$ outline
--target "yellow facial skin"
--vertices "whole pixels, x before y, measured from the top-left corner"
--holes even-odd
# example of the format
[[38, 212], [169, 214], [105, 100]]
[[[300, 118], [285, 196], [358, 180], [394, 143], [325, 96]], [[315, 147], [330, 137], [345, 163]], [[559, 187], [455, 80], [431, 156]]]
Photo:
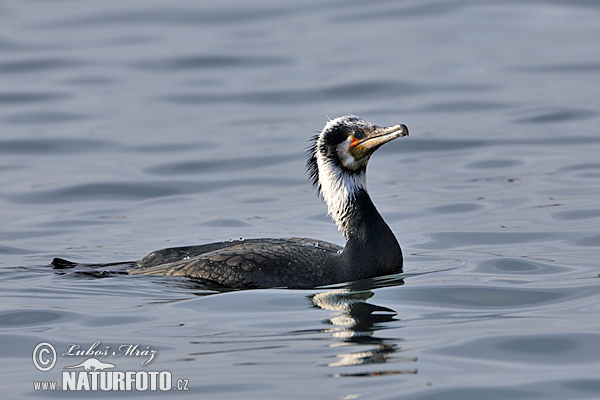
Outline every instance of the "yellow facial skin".
[[399, 137], [409, 136], [408, 128], [404, 125], [399, 124], [387, 127], [376, 127], [370, 130], [360, 129], [355, 130], [347, 139], [338, 146], [337, 151], [339, 157], [345, 167], [354, 170], [366, 164], [371, 154], [381, 146], [386, 143]]
[[351, 142], [349, 148], [350, 154], [358, 161], [369, 156], [382, 145], [398, 137], [409, 136], [408, 129], [403, 125], [395, 125], [393, 126], [380, 128], [378, 127], [371, 131], [358, 130], [358, 135], [355, 133], [348, 138]]

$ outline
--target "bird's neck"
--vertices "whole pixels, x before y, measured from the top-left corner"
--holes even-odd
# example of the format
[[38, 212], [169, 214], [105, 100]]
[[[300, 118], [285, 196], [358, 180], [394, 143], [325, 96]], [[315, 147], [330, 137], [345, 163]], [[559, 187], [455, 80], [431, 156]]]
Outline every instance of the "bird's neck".
[[344, 277], [348, 280], [356, 280], [372, 276], [396, 273], [402, 271], [402, 252], [394, 234], [378, 212], [366, 190], [365, 170], [358, 173], [349, 173], [329, 165], [324, 165], [320, 167], [321, 173], [319, 177], [322, 195], [328, 207], [328, 212], [346, 238], [346, 244], [340, 258], [344, 272]]
[[328, 208], [328, 213], [337, 225], [339, 230], [348, 238], [346, 234], [347, 215], [350, 210], [356, 194], [361, 190], [365, 192], [366, 182], [365, 169], [357, 173], [352, 173], [344, 171], [330, 160], [324, 157], [318, 157], [317, 161], [319, 173], [318, 180], [320, 192]]
[[351, 280], [363, 279], [367, 277], [391, 274], [401, 272], [403, 261], [401, 249], [395, 236], [375, 207], [366, 191], [362, 189], [355, 193], [354, 201], [352, 202], [344, 219], [345, 222], [342, 229], [347, 241], [341, 256]]

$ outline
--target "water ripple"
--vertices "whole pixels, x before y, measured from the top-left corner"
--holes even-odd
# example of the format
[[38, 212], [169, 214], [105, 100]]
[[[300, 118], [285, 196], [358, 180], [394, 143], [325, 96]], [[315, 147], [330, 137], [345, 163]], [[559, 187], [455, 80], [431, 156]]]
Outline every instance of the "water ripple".
[[290, 59], [282, 57], [254, 56], [209, 55], [192, 56], [174, 58], [163, 60], [158, 60], [154, 59], [147, 61], [134, 63], [133, 66], [143, 69], [163, 71], [170, 71], [233, 67], [267, 67], [280, 65], [290, 63]]
[[520, 123], [546, 123], [563, 122], [593, 118], [598, 115], [598, 112], [588, 110], [561, 108], [554, 108], [550, 109], [544, 109], [531, 112], [533, 116], [515, 119], [511, 122]]
[[468, 112], [470, 113], [478, 111], [482, 111], [495, 110], [512, 107], [512, 104], [492, 101], [482, 99], [478, 101], [457, 101], [433, 103], [419, 109], [419, 111], [426, 112], [443, 112], [447, 113], [462, 112]]
[[215, 171], [222, 172], [253, 169], [285, 163], [301, 157], [296, 154], [294, 155], [272, 155], [256, 157], [245, 157], [229, 158], [214, 160], [181, 162], [165, 164], [148, 168], [144, 171], [155, 175], [181, 175], [207, 173]]
[[45, 112], [21, 112], [12, 114], [3, 118], [4, 122], [14, 124], [22, 124], [26, 125], [33, 124], [48, 124], [70, 122], [92, 118], [90, 114], [51, 111], [47, 111]]
[[18, 61], [0, 62], [0, 74], [5, 73], [7, 74], [12, 73], [18, 74], [32, 72], [45, 71], [53, 69], [70, 69], [87, 64], [80, 60], [64, 58], [48, 58], [46, 59], [20, 60]]
[[519, 244], [546, 241], [548, 240], [557, 239], [561, 237], [558, 233], [551, 232], [537, 231], [525, 232], [521, 231], [517, 232], [496, 232], [482, 231], [474, 232], [442, 232], [430, 234], [431, 242], [420, 245], [423, 248], [439, 248], [440, 244], [451, 247], [458, 246], [468, 246], [489, 245], [498, 246], [512, 244]]
[[571, 294], [569, 290], [560, 291], [543, 289], [538, 290], [530, 289], [522, 289], [511, 287], [485, 287], [458, 285], [446, 285], [442, 287], [433, 287], [435, 286], [412, 288], [405, 288], [399, 295], [403, 302], [410, 304], [423, 303], [446, 307], [450, 309], [465, 309], [510, 310], [536, 307], [546, 304], [552, 304], [562, 301]]
[[0, 104], [5, 105], [17, 104], [32, 103], [44, 102], [49, 101], [55, 101], [71, 97], [73, 96], [68, 94], [62, 93], [35, 93], [15, 92], [10, 93], [0, 93]]
[[83, 152], [96, 151], [100, 148], [115, 147], [112, 142], [94, 139], [60, 138], [32, 138], [28, 139], [0, 140], [0, 153], [13, 154], [24, 154], [47, 155], [63, 154], [76, 152], [79, 153]]
[[98, 26], [141, 24], [149, 24], [153, 25], [162, 24], [174, 25], [187, 24], [197, 25], [204, 24], [226, 24], [230, 23], [239, 24], [246, 21], [257, 21], [277, 17], [287, 13], [294, 12], [294, 10], [274, 7], [239, 7], [226, 9], [210, 8], [198, 10], [178, 8], [179, 9], [169, 8], [142, 9], [134, 11], [126, 11], [99, 13], [86, 16], [50, 22], [42, 22], [35, 25], [41, 28], [68, 28]]
[[155, 181], [142, 183], [138, 182], [99, 182], [70, 185], [58, 189], [38, 190], [29, 191], [17, 194], [7, 195], [6, 198], [11, 201], [32, 204], [55, 203], [64, 203], [84, 201], [136, 201], [162, 197], [213, 191], [225, 187], [246, 186], [265, 187], [282, 187], [300, 184], [299, 180], [289, 179], [270, 179], [259, 178], [255, 179], [243, 179], [212, 181]]
[[562, 73], [560, 72], [569, 73], [579, 73], [600, 72], [600, 63], [594, 62], [582, 62], [578, 63], [554, 64], [537, 66], [523, 67], [516, 68], [513, 70], [520, 71], [537, 73], [541, 72]]
[[[587, 363], [593, 363], [600, 359], [600, 335], [577, 333], [568, 334], [528, 335], [519, 335], [485, 338], [469, 341], [469, 357], [479, 359], [503, 361], [518, 364], [548, 364], [579, 365]], [[448, 347], [435, 352], [443, 354], [464, 357], [464, 343], [459, 346]]]
[[547, 275], [571, 272], [573, 268], [536, 261], [513, 258], [497, 258], [495, 259], [485, 260], [478, 265], [477, 270], [487, 274], [494, 275], [500, 274], [503, 275], [529, 275], [533, 277], [538, 277]]
[[353, 96], [358, 96], [362, 99], [405, 96], [422, 92], [426, 90], [425, 86], [395, 81], [380, 81], [378, 82], [368, 82], [334, 85], [327, 88], [266, 91], [256, 91], [249, 93], [220, 94], [214, 93], [210, 94], [198, 93], [162, 96], [162, 100], [179, 104], [200, 104], [220, 102], [235, 103], [285, 104], [308, 103], [319, 101], [326, 101], [338, 99], [346, 99]]
[[20, 310], [18, 311], [7, 311], [0, 313], [0, 327], [7, 327], [30, 326], [43, 325], [49, 323], [55, 323], [63, 319], [64, 317], [63, 313], [45, 310]]
[[596, 209], [589, 209], [569, 210], [556, 212], [552, 214], [552, 217], [558, 220], [568, 221], [579, 220], [594, 220], [600, 218], [600, 209], [594, 208]]

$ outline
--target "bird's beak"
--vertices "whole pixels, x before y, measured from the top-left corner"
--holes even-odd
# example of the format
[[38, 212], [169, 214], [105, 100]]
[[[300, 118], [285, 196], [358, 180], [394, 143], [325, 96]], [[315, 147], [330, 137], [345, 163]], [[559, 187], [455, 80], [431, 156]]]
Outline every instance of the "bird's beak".
[[360, 139], [355, 139], [350, 146], [350, 153], [357, 161], [369, 156], [382, 145], [390, 141], [399, 137], [409, 136], [408, 128], [402, 124], [385, 127], [376, 127], [372, 130], [366, 133], [365, 137]]

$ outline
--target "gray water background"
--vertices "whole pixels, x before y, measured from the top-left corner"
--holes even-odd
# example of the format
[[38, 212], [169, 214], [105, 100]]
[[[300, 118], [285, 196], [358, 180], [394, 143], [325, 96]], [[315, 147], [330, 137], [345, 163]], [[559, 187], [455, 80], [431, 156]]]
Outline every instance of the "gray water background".
[[[94, 393], [34, 392], [31, 381], [58, 380], [62, 367], [84, 360], [59, 356], [54, 371], [35, 370], [31, 356], [36, 343], [51, 342], [61, 353], [69, 344], [114, 346], [131, 343], [158, 350], [156, 358], [144, 368], [137, 359], [103, 358], [122, 369], [170, 370], [175, 378], [189, 378], [189, 391], [154, 394], [161, 398], [252, 399], [600, 399], [600, 229], [600, 3], [596, 1], [244, 1], [198, 2], [176, 1], [5, 1], [0, 3], [0, 372], [2, 392], [12, 398], [140, 397], [153, 393]], [[302, 236], [344, 243], [310, 186], [303, 171], [307, 139], [331, 117], [353, 113], [379, 125], [406, 123], [412, 135], [385, 145], [373, 156], [368, 173], [369, 192], [399, 240], [405, 253], [405, 275], [368, 281], [359, 287], [344, 285], [308, 290], [209, 291], [172, 277], [117, 277], [102, 279], [58, 274], [44, 266], [57, 256], [84, 263], [134, 260], [160, 248], [239, 238]]]

